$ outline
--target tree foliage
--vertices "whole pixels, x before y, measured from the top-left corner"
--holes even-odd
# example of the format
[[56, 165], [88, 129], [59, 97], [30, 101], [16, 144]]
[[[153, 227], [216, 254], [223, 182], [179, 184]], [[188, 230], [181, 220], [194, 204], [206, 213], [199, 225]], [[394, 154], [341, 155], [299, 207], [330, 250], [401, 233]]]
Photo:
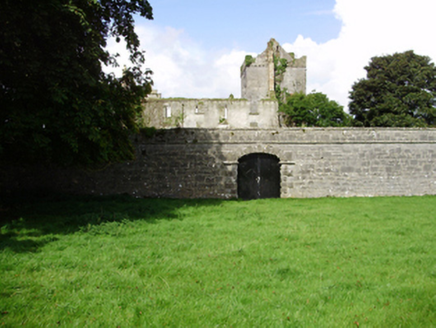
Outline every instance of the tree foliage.
[[[134, 152], [128, 137], [137, 129], [136, 118], [141, 108], [141, 102], [145, 95], [151, 91], [150, 81], [141, 69], [145, 56], [139, 48], [139, 39], [134, 30], [134, 13], [152, 20], [152, 9], [147, 0], [3, 0], [0, 12], [0, 99], [2, 108], [0, 114], [0, 157], [14, 161], [50, 161], [68, 165], [83, 165], [87, 166], [133, 158]], [[116, 65], [115, 57], [105, 50], [106, 42], [109, 37], [125, 40], [130, 56], [132, 67], [125, 69], [123, 76], [119, 79], [103, 72], [102, 65]]]
[[288, 94], [286, 96], [286, 102], [280, 103], [279, 111], [285, 114], [285, 125], [290, 126], [327, 127], [334, 127], [347, 126], [351, 125], [351, 116], [344, 112], [343, 107], [336, 102], [328, 99], [328, 97], [324, 94], [318, 92], [306, 95], [302, 93]]
[[364, 68], [367, 72], [367, 78], [360, 80], [354, 84], [350, 93], [349, 111], [355, 116], [355, 125], [362, 126], [407, 127], [436, 126], [436, 69], [429, 57], [417, 55], [412, 50], [402, 53], [372, 58], [370, 64]]

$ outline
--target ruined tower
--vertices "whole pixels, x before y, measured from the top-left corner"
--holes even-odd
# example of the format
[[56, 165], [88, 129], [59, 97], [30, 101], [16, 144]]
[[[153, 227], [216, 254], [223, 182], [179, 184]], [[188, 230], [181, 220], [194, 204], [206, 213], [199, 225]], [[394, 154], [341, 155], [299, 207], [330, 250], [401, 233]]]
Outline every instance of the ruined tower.
[[255, 58], [251, 56], [247, 56], [241, 68], [241, 97], [253, 101], [270, 98], [274, 97], [275, 85], [280, 86], [281, 90], [287, 89], [288, 93], [306, 92], [306, 56], [297, 59], [294, 54], [286, 52], [275, 39], [271, 39], [268, 43], [266, 50]]
[[278, 103], [275, 93], [276, 87], [280, 86], [281, 90], [287, 89], [289, 93], [306, 92], [306, 57], [295, 58], [294, 54], [286, 52], [273, 38], [268, 43], [267, 49], [255, 58], [247, 56], [241, 68], [242, 99], [236, 99], [232, 97], [221, 99], [210, 99], [162, 98], [156, 91], [148, 97], [144, 105], [143, 121], [146, 125], [158, 128], [172, 128], [176, 127], [187, 128], [218, 128], [261, 129], [276, 128], [280, 126], [278, 107]]

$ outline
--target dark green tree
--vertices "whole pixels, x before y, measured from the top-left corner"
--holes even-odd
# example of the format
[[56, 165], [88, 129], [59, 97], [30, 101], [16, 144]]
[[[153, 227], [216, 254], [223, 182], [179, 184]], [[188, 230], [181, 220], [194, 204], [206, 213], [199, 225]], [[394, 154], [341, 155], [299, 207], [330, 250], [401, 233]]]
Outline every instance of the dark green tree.
[[[137, 128], [136, 119], [141, 109], [141, 102], [151, 89], [149, 77], [141, 68], [144, 61], [144, 54], [139, 48], [139, 39], [135, 32], [133, 15], [137, 14], [148, 19], [152, 19], [152, 9], [147, 0], [3, 0], [0, 11], [0, 159], [14, 162], [45, 161], [68, 165], [90, 166], [133, 158], [134, 151], [129, 138]], [[116, 65], [115, 56], [108, 53], [105, 48], [108, 37], [115, 37], [117, 41], [124, 39], [130, 53], [131, 67], [126, 69], [119, 79], [102, 71], [103, 65]]]
[[349, 111], [354, 117], [354, 125], [359, 126], [402, 127], [423, 127], [436, 125], [436, 69], [429, 57], [417, 55], [412, 50], [406, 52], [372, 58], [370, 64], [364, 68], [367, 72], [367, 78], [360, 80], [353, 85], [350, 97]]
[[306, 95], [302, 93], [296, 93], [291, 95], [287, 94], [286, 97], [286, 102], [282, 102], [279, 107], [279, 111], [285, 114], [284, 121], [287, 126], [329, 127], [338, 127], [351, 125], [351, 116], [344, 112], [343, 107], [336, 102], [328, 99], [328, 97], [324, 94], [318, 92]]

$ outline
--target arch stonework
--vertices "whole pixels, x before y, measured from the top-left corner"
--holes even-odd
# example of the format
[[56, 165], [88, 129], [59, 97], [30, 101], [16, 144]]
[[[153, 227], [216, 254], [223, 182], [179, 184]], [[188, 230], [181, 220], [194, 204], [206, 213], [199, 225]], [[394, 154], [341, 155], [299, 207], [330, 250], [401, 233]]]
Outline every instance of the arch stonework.
[[[292, 171], [295, 164], [292, 160], [292, 153], [286, 151], [282, 148], [277, 145], [254, 144], [256, 145], [248, 145], [244, 146], [236, 147], [235, 151], [229, 152], [227, 154], [226, 160], [223, 161], [223, 164], [228, 167], [229, 172], [235, 181], [237, 181], [238, 175], [237, 177], [238, 169], [239, 159], [254, 153], [271, 155], [276, 157], [279, 159], [280, 173], [280, 186], [286, 185], [286, 183], [292, 175]], [[286, 190], [280, 187], [280, 198], [284, 198], [288, 197]]]
[[[281, 198], [300, 197], [402, 195], [436, 194], [436, 166], [432, 164], [436, 159], [436, 129], [381, 129], [349, 128], [282, 128], [280, 129], [194, 129], [168, 130], [150, 140], [144, 142], [144, 147], [159, 149], [158, 153], [162, 155], [161, 160], [166, 161], [168, 153], [163, 150], [162, 146], [168, 150], [172, 148], [188, 157], [178, 160], [191, 163], [186, 176], [197, 176], [195, 186], [171, 192], [170, 197], [204, 197], [233, 198], [237, 197], [237, 160], [247, 154], [256, 153], [272, 154], [280, 159], [281, 191]], [[185, 180], [185, 173], [179, 170], [176, 178], [180, 181]], [[160, 196], [168, 196], [167, 191], [161, 192]]]
[[127, 193], [139, 197], [202, 198], [237, 198], [237, 160], [246, 154], [257, 153], [271, 154], [280, 159], [281, 198], [327, 197], [418, 195], [436, 195], [436, 129], [369, 128], [282, 128], [278, 129], [179, 129], [158, 130], [153, 136], [133, 136], [136, 149], [136, 160], [125, 163], [109, 165], [106, 169], [98, 171], [83, 171], [65, 168], [29, 167], [0, 167], [0, 190], [9, 193], [25, 185], [27, 190], [52, 190], [65, 193], [106, 195]]

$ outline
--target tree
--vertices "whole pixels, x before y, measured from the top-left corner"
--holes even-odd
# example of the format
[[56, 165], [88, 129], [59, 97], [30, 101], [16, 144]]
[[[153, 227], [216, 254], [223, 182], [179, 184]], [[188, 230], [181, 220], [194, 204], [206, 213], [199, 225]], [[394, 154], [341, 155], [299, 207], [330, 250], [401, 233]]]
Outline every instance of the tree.
[[[152, 19], [152, 9], [147, 0], [3, 0], [0, 12], [0, 100], [2, 108], [0, 114], [0, 157], [14, 162], [43, 161], [54, 162], [66, 165], [81, 165], [88, 166], [133, 158], [134, 150], [129, 138], [137, 128], [136, 118], [141, 110], [141, 103], [151, 88], [151, 82], [141, 68], [145, 56], [139, 49], [139, 39], [135, 32], [133, 15], [137, 14], [148, 19]], [[107, 37], [115, 37], [118, 42], [123, 38], [131, 55], [132, 67], [125, 70], [121, 79], [103, 72], [102, 65], [116, 65], [115, 57], [105, 50]]]
[[280, 104], [279, 111], [285, 114], [285, 124], [288, 126], [304, 126], [327, 127], [332, 127], [349, 126], [351, 123], [351, 117], [343, 111], [343, 107], [336, 102], [328, 99], [328, 97], [324, 94], [318, 92], [306, 95], [302, 93], [286, 94], [286, 102]]
[[354, 118], [355, 125], [362, 126], [407, 127], [436, 126], [436, 69], [429, 57], [417, 55], [412, 51], [402, 53], [372, 58], [370, 64], [364, 68], [367, 72], [367, 78], [360, 80], [354, 84], [350, 93], [350, 100], [349, 109]]

